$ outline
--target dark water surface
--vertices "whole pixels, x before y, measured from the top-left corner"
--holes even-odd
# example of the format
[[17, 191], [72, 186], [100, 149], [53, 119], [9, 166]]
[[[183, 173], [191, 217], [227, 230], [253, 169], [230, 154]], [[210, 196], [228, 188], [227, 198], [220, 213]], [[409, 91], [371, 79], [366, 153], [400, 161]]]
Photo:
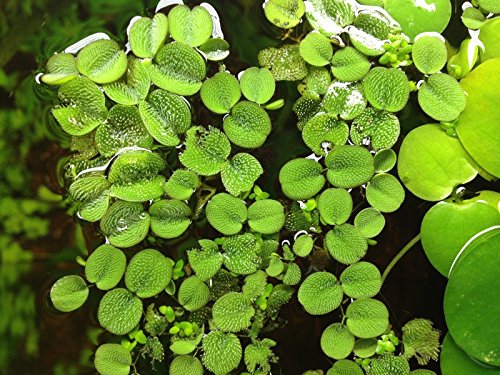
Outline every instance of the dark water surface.
[[[7, 350], [13, 360], [0, 366], [5, 375], [62, 375], [95, 374], [88, 358], [95, 349], [99, 332], [95, 316], [98, 299], [94, 290], [84, 307], [72, 313], [58, 313], [48, 303], [48, 292], [53, 282], [64, 274], [81, 273], [82, 269], [74, 260], [79, 253], [74, 235], [77, 221], [62, 208], [51, 213], [51, 234], [41, 241], [23, 244], [35, 254], [32, 266], [20, 265], [10, 271], [22, 275], [13, 287], [14, 293], [28, 293], [35, 301], [36, 309], [24, 316], [24, 324], [36, 327], [38, 349], [26, 354], [26, 338], [14, 344], [6, 340], [0, 340], [0, 350]], [[409, 320], [416, 317], [431, 319], [437, 328], [445, 332], [442, 304], [445, 281], [429, 264], [419, 243], [395, 267], [384, 285], [380, 297], [389, 306], [396, 332]], [[234, 74], [258, 62], [256, 58], [259, 49], [280, 44], [280, 32], [266, 22], [259, 1], [234, 1], [212, 0], [211, 4], [219, 11], [224, 32], [231, 45], [231, 54], [225, 64]], [[335, 312], [323, 317], [310, 317], [295, 301], [283, 309], [283, 317], [289, 321], [286, 327], [269, 335], [278, 342], [276, 352], [280, 359], [281, 373], [289, 375], [299, 374], [308, 369], [328, 369], [331, 364], [321, 351], [319, 338], [323, 329], [337, 319]], [[297, 129], [291, 107], [297, 95], [294, 84], [280, 84], [277, 96], [288, 99], [285, 108], [272, 114], [275, 126], [267, 145], [255, 153], [266, 171], [265, 180], [260, 185], [275, 196], [278, 189], [277, 175], [280, 168], [287, 160], [308, 154]], [[376, 264], [382, 271], [403, 246], [418, 233], [421, 219], [431, 205], [416, 198], [407, 191], [407, 200], [396, 213], [386, 215], [387, 225], [379, 237], [377, 246], [370, 247], [366, 259]], [[57, 193], [64, 193], [57, 180], [56, 167], [59, 158], [68, 154], [65, 150], [48, 141], [33, 149], [29, 169], [34, 176], [33, 191], [42, 183]], [[93, 225], [82, 224], [88, 248], [92, 249], [103, 240], [95, 235]], [[445, 36], [456, 45], [464, 36], [456, 17]], [[13, 59], [18, 63], [37, 69], [36, 63], [20, 55]], [[402, 125], [405, 131], [423, 122], [416, 120]], [[99, 343], [106, 339], [105, 333], [99, 337]], [[178, 246], [178, 242], [168, 246], [172, 250]], [[429, 367], [439, 372], [436, 363]], [[4, 313], [10, 306], [0, 306]], [[166, 368], [162, 368], [158, 373], [166, 373]], [[46, 29], [42, 28], [38, 32], [45, 33]], [[198, 113], [199, 119], [204, 113]]]

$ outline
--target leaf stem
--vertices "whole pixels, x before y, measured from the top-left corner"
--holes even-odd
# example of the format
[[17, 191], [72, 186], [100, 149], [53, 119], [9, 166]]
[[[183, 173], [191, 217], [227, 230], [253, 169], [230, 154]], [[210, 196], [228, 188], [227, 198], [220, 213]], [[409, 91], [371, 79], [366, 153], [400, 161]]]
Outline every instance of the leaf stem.
[[420, 233], [419, 233], [407, 243], [391, 261], [386, 268], [382, 276], [382, 284], [384, 283], [387, 277], [392, 269], [405, 254], [418, 242], [419, 242], [421, 237]]

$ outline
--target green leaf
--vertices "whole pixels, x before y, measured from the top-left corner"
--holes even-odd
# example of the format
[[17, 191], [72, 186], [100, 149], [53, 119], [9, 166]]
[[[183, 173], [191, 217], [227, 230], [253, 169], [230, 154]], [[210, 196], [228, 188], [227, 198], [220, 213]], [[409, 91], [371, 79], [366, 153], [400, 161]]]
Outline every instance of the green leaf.
[[55, 308], [61, 311], [66, 312], [74, 311], [83, 305], [88, 298], [89, 290], [84, 280], [80, 276], [74, 275], [69, 275], [61, 278], [55, 282], [50, 291], [50, 297]]
[[377, 347], [378, 343], [377, 344], [377, 339], [371, 338], [369, 339], [357, 339], [354, 345], [353, 351], [356, 356], [362, 358], [368, 358], [373, 356], [376, 352]]
[[397, 157], [396, 153], [391, 149], [380, 149], [374, 156], [374, 161], [375, 173], [385, 172], [389, 172], [396, 165]]
[[308, 33], [305, 38], [301, 40], [300, 45], [300, 54], [305, 61], [310, 64], [314, 66], [323, 66], [327, 65], [330, 61], [332, 57], [333, 53], [333, 48], [331, 43], [329, 39], [317, 31], [313, 31]]
[[209, 12], [204, 8], [200, 6], [196, 6], [192, 9], [185, 5], [177, 5], [169, 12], [168, 17], [170, 33], [173, 39], [179, 42], [185, 43], [191, 47], [198, 47], [207, 41], [212, 34], [213, 22]]
[[239, 78], [241, 90], [245, 98], [250, 101], [260, 104], [264, 104], [270, 100], [274, 94], [276, 86], [274, 78], [270, 70], [265, 68], [251, 67], [244, 71]]
[[360, 80], [370, 71], [370, 63], [366, 56], [354, 48], [349, 46], [338, 50], [334, 54], [331, 62], [332, 64], [332, 72], [337, 80], [351, 82]]
[[407, 375], [410, 371], [410, 367], [407, 360], [404, 357], [391, 354], [386, 354], [377, 358], [371, 362], [371, 368], [367, 375], [385, 375], [389, 374], [398, 375]]
[[204, 245], [209, 240], [200, 241], [202, 248], [201, 250], [195, 249], [188, 251], [188, 255], [189, 263], [191, 267], [194, 271], [197, 277], [203, 281], [206, 281], [210, 279], [218, 272], [221, 267], [223, 262], [223, 258], [222, 254], [218, 250], [217, 245], [211, 241], [208, 243], [211, 243], [213, 247]]
[[308, 74], [301, 83], [299, 83], [297, 87], [302, 96], [307, 95], [318, 97], [325, 94], [332, 81], [329, 71], [326, 67], [318, 67], [310, 66]]
[[252, 300], [263, 294], [267, 284], [267, 274], [261, 270], [256, 271], [256, 272], [245, 277], [244, 283], [242, 289], [243, 294]]
[[326, 248], [334, 259], [343, 264], [352, 264], [358, 262], [366, 253], [368, 246], [366, 240], [362, 234], [357, 228], [350, 224], [343, 224], [341, 225], [337, 225], [326, 234], [325, 240]]
[[462, 22], [466, 27], [470, 29], [475, 30], [479, 29], [484, 23], [485, 21], [485, 17], [483, 13], [478, 9], [473, 7], [469, 7], [469, 8], [464, 9], [461, 17]]
[[179, 158], [182, 164], [189, 169], [202, 176], [209, 176], [214, 175], [220, 172], [231, 151], [231, 146], [228, 139], [221, 131], [214, 127], [210, 126], [206, 129], [200, 126], [196, 126], [187, 131], [186, 148]]
[[145, 148], [150, 148], [153, 144], [153, 140], [144, 126], [138, 111], [136, 107], [132, 106], [116, 105], [109, 110], [107, 120], [98, 128], [95, 134], [95, 140], [97, 149], [103, 156], [110, 157], [122, 148], [135, 146]]
[[325, 328], [321, 336], [321, 348], [327, 356], [336, 360], [343, 359], [350, 355], [354, 347], [355, 340], [353, 336], [345, 325], [340, 323], [334, 323]]
[[272, 291], [268, 299], [268, 306], [266, 310], [269, 314], [273, 320], [277, 317], [283, 305], [289, 302], [295, 290], [293, 287], [287, 285], [281, 284], [277, 284], [279, 285], [274, 286]]
[[[497, 323], [497, 318], [500, 305], [497, 295], [500, 285], [497, 266], [500, 259], [500, 253], [498, 249], [500, 238], [500, 226], [495, 226], [474, 236], [462, 249], [458, 258], [452, 266], [444, 298], [444, 313], [449, 331], [456, 343], [472, 357], [487, 365], [500, 366], [500, 354], [497, 350], [500, 344], [500, 328]], [[471, 322], [474, 322], [473, 328], [471, 331]]]
[[270, 373], [271, 369], [270, 362], [276, 362], [277, 359], [270, 348], [277, 344], [272, 340], [266, 338], [261, 341], [255, 340], [250, 344], [245, 347], [244, 357], [244, 361], [248, 371], [254, 373], [257, 368], [261, 370], [263, 374], [264, 373]]
[[285, 267], [284, 263], [277, 254], [275, 254], [275, 253], [271, 255], [269, 264], [267, 268], [266, 267], [266, 272], [269, 276], [277, 278], [284, 271]]
[[169, 371], [169, 375], [203, 375], [203, 366], [199, 359], [193, 356], [185, 355], [181, 355], [175, 357], [170, 364]]
[[400, 207], [404, 200], [405, 194], [404, 189], [396, 177], [385, 173], [381, 173], [374, 176], [368, 184], [366, 188], [366, 198], [369, 204], [374, 208], [382, 212], [394, 212]]
[[412, 58], [413, 62], [419, 71], [425, 74], [433, 74], [439, 72], [445, 65], [447, 61], [447, 50], [443, 39], [440, 34], [435, 35], [426, 33], [418, 36], [415, 38], [415, 42], [412, 47]]
[[245, 294], [234, 292], [230, 292], [218, 299], [214, 304], [212, 310], [213, 321], [216, 327], [225, 332], [238, 332], [249, 327], [251, 322], [251, 318], [255, 315], [255, 311], [252, 306], [251, 301]]
[[107, 237], [111, 245], [124, 248], [133, 246], [141, 242], [146, 236], [149, 230], [150, 220], [149, 214], [145, 212], [142, 204], [138, 203], [132, 203], [121, 201], [117, 201], [111, 206], [103, 217], [100, 223], [101, 230]]
[[358, 49], [359, 51], [368, 56], [377, 56], [383, 54], [385, 51], [384, 46], [392, 29], [396, 26], [396, 25], [381, 12], [373, 8], [368, 10], [362, 10], [358, 12], [353, 24], [353, 25], [348, 28], [348, 32], [352, 45]]
[[262, 146], [270, 133], [272, 125], [269, 116], [265, 110], [257, 104], [251, 102], [243, 101], [234, 106], [230, 114], [225, 117], [223, 124], [224, 131], [231, 142], [238, 146], [246, 148], [256, 148]]
[[178, 200], [173, 199], [171, 200], [161, 200], [152, 204], [149, 210], [151, 218], [151, 230], [156, 236], [167, 239], [175, 238], [180, 236], [185, 232], [191, 223], [191, 210], [187, 204]]
[[129, 40], [132, 51], [137, 57], [144, 58], [153, 58], [166, 40], [168, 33], [168, 21], [166, 16], [161, 13], [156, 13], [153, 18], [143, 17], [137, 20], [130, 29], [129, 36]]
[[354, 144], [361, 145], [368, 141], [373, 149], [376, 150], [393, 147], [397, 141], [400, 133], [400, 124], [398, 118], [393, 114], [389, 112], [372, 108], [366, 108], [359, 116], [354, 119], [351, 126], [350, 137]]
[[430, 201], [440, 201], [450, 195], [456, 186], [473, 180], [476, 176], [477, 172], [472, 161], [458, 139], [448, 136], [438, 125], [434, 124], [421, 126], [411, 131], [404, 139], [400, 149], [398, 165], [398, 173], [405, 186], [414, 194], [420, 198]]
[[322, 166], [317, 162], [310, 159], [299, 158], [288, 161], [281, 169], [279, 175], [279, 179], [283, 192], [288, 198], [296, 200], [304, 200], [315, 196], [322, 188], [325, 182], [325, 178], [322, 174]]
[[385, 225], [385, 219], [381, 212], [376, 209], [370, 207], [365, 209], [364, 209], [357, 214], [354, 220], [354, 226], [362, 233], [364, 237], [368, 238], [372, 238], [380, 234], [383, 229]]
[[256, 181], [264, 171], [259, 161], [251, 155], [246, 153], [240, 153], [233, 156], [233, 158], [224, 165], [221, 171], [221, 176], [222, 182], [226, 190], [236, 197], [242, 193], [250, 191]]
[[480, 29], [479, 40], [483, 43], [485, 47], [484, 51], [480, 48], [478, 52], [481, 63], [491, 59], [500, 57], [499, 48], [499, 42], [497, 37], [500, 26], [500, 20], [498, 17], [494, 17], [489, 19], [482, 25]]
[[179, 144], [180, 140], [178, 135], [186, 132], [191, 127], [191, 111], [189, 106], [185, 99], [180, 96], [161, 89], [152, 92], [146, 100], [139, 103], [139, 112], [146, 128], [151, 135], [160, 143], [167, 146], [175, 146]]
[[283, 283], [286, 285], [295, 286], [293, 285], [298, 285], [302, 277], [302, 272], [299, 266], [295, 263], [289, 263], [286, 271], [283, 278]]
[[187, 170], [180, 169], [176, 169], [164, 185], [164, 189], [167, 194], [172, 198], [180, 200], [187, 200], [191, 197], [194, 192], [200, 185], [200, 181], [198, 177], [194, 172]]
[[139, 324], [142, 314], [143, 305], [141, 300], [129, 291], [123, 288], [116, 288], [106, 293], [102, 298], [99, 305], [97, 315], [99, 324], [108, 331], [116, 335], [124, 335], [130, 332]]
[[266, 234], [272, 234], [278, 232], [283, 227], [285, 220], [284, 208], [280, 202], [270, 199], [264, 199], [254, 202], [248, 209], [248, 223], [251, 229], [259, 233]]
[[355, 300], [347, 307], [346, 314], [347, 319], [346, 323], [351, 333], [360, 338], [370, 338], [378, 336], [384, 333], [389, 325], [389, 313], [385, 305], [380, 301], [368, 298]]
[[76, 64], [79, 72], [93, 81], [100, 84], [110, 83], [120, 78], [127, 71], [127, 58], [125, 53], [116, 42], [104, 39], [95, 41], [89, 44], [80, 50], [76, 59]]
[[174, 354], [181, 355], [186, 355], [191, 353], [197, 348], [201, 341], [204, 334], [202, 330], [198, 335], [196, 335], [181, 337], [177, 335], [170, 337], [171, 344], [169, 348]]
[[68, 82], [78, 76], [78, 71], [76, 65], [76, 61], [73, 55], [68, 53], [59, 53], [54, 55], [48, 60], [47, 65], [47, 73], [42, 75], [41, 80], [45, 83], [51, 85], [60, 85]]
[[273, 24], [278, 27], [285, 29], [289, 29], [294, 27], [300, 22], [305, 10], [305, 6], [303, 0], [269, 0], [264, 3], [264, 10], [266, 18]]
[[87, 78], [83, 77], [78, 77], [60, 86], [58, 94], [62, 106], [52, 109], [52, 113], [61, 126], [64, 131], [71, 135], [78, 136], [85, 135], [94, 129], [106, 119], [107, 113], [104, 94], [99, 90], [98, 86]]
[[94, 364], [97, 371], [102, 375], [128, 375], [130, 372], [130, 367], [132, 363], [132, 358], [130, 352], [126, 348], [119, 344], [111, 344], [104, 344], [98, 347], [95, 354]]
[[346, 142], [348, 137], [349, 129], [348, 125], [342, 120], [338, 120], [336, 114], [326, 113], [320, 113], [308, 120], [305, 124], [302, 130], [302, 137], [306, 145], [317, 155], [325, 155], [325, 148], [331, 148], [338, 145], [344, 145]]
[[205, 80], [202, 85], [200, 93], [203, 104], [211, 111], [217, 114], [227, 114], [233, 106], [239, 101], [241, 94], [239, 83], [237, 79], [231, 74], [227, 72], [218, 72], [212, 77]]
[[420, 365], [427, 365], [432, 360], [437, 361], [439, 356], [440, 344], [439, 338], [440, 336], [440, 331], [434, 329], [431, 321], [424, 319], [413, 319], [407, 323], [402, 327], [403, 335], [402, 339], [404, 346], [404, 357], [408, 360], [413, 357], [416, 357], [417, 361]]
[[449, 22], [451, 17], [452, 7], [451, 2], [447, 0], [434, 0], [431, 4], [427, 3], [425, 4], [417, 3], [413, 0], [385, 0], [385, 9], [400, 25], [403, 32], [413, 40], [415, 36], [423, 32], [433, 32], [441, 33], [445, 29]]
[[306, 77], [308, 70], [305, 62], [300, 55], [299, 45], [289, 44], [278, 48], [268, 48], [260, 51], [258, 55], [259, 64], [263, 67], [268, 68], [273, 75], [276, 81], [284, 80], [289, 81], [294, 81], [302, 79]]
[[206, 207], [206, 216], [209, 222], [216, 230], [225, 235], [231, 235], [239, 233], [243, 227], [243, 223], [247, 220], [247, 208], [244, 201], [238, 198], [232, 196], [226, 193], [219, 193], [212, 197]]
[[[319, 98], [313, 95], [307, 94], [299, 98], [293, 105], [292, 109], [297, 116], [298, 120], [297, 126], [299, 130], [303, 130], [305, 124], [312, 118], [317, 115], [320, 110], [321, 106], [321, 102]], [[311, 135], [314, 135], [314, 132], [311, 132]]]
[[130, 261], [125, 274], [125, 283], [128, 289], [136, 294], [139, 298], [147, 298], [155, 296], [164, 290], [172, 279], [173, 271], [172, 261], [157, 250], [151, 249], [147, 249], [141, 251], [135, 255]]
[[194, 311], [200, 309], [208, 303], [210, 299], [210, 291], [208, 287], [201, 279], [196, 276], [191, 276], [183, 281], [179, 289], [178, 296], [179, 303], [188, 311]]
[[309, 235], [305, 234], [298, 237], [297, 237], [293, 245], [293, 252], [298, 256], [303, 257], [307, 257], [311, 252], [313, 248], [314, 242], [312, 238]]
[[247, 234], [233, 236], [226, 239], [222, 246], [224, 253], [224, 264], [228, 270], [236, 274], [245, 275], [253, 273], [258, 269], [260, 259], [256, 253], [261, 249], [254, 235], [250, 233], [245, 233]]
[[[237, 336], [231, 333], [224, 333], [220, 331], [212, 331], [203, 338], [203, 355], [202, 360], [205, 367], [216, 375], [224, 375], [229, 373], [233, 370], [237, 368], [242, 357], [242, 349], [240, 341]], [[224, 353], [223, 357], [220, 353]]]
[[328, 90], [323, 99], [323, 107], [329, 113], [340, 116], [343, 120], [352, 120], [361, 114], [366, 107], [367, 102], [363, 94], [363, 89], [360, 83], [354, 83], [335, 81], [329, 86]]
[[451, 266], [457, 255], [470, 238], [483, 230], [492, 226], [500, 224], [500, 215], [497, 209], [483, 202], [462, 202], [458, 203], [448, 202], [439, 202], [430, 209], [423, 218], [421, 226], [421, 242], [427, 257], [431, 263], [443, 276], [448, 277]]
[[178, 42], [164, 45], [158, 52], [155, 58], [157, 64], [153, 64], [148, 67], [148, 72], [153, 83], [157, 86], [163, 89], [179, 95], [192, 95], [198, 92], [206, 75], [206, 64], [201, 55], [194, 49], [183, 43]]
[[466, 97], [464, 91], [458, 82], [452, 76], [441, 73], [432, 75], [423, 83], [418, 92], [418, 101], [423, 111], [432, 118], [439, 121], [454, 121], [466, 107]]
[[324, 35], [329, 38], [337, 34], [341, 33], [343, 28], [354, 21], [354, 5], [353, 3], [340, 0], [309, 0], [310, 3], [306, 9], [306, 13], [307, 19], [313, 28], [320, 31]]
[[406, 74], [402, 71], [396, 68], [391, 68], [377, 67], [370, 70], [370, 72], [364, 77], [363, 82], [364, 93], [370, 104], [377, 109], [386, 110], [390, 112], [397, 112], [403, 109], [409, 98], [409, 83]]
[[461, 86], [467, 93], [467, 105], [464, 111], [460, 114], [456, 128], [459, 139], [467, 151], [474, 159], [477, 163], [489, 173], [498, 178], [500, 177], [500, 163], [498, 163], [497, 152], [500, 147], [500, 133], [495, 125], [500, 115], [500, 109], [497, 105], [499, 98], [499, 93], [497, 89], [500, 83], [499, 77], [497, 73], [500, 66], [500, 58], [495, 58], [484, 62], [475, 69], [460, 82]]
[[325, 223], [331, 225], [345, 223], [349, 218], [353, 209], [353, 201], [351, 195], [347, 190], [338, 188], [331, 188], [323, 191], [317, 201], [318, 209], [320, 213], [321, 219]]
[[298, 291], [298, 300], [307, 312], [312, 315], [323, 315], [331, 312], [339, 307], [342, 301], [343, 293], [341, 288], [337, 281], [337, 279], [333, 274], [326, 272], [315, 272], [308, 276], [301, 285]]
[[108, 97], [119, 104], [126, 105], [137, 105], [140, 101], [145, 99], [149, 91], [151, 82], [145, 65], [138, 59], [129, 56], [127, 72], [122, 80], [103, 85], [103, 89]]
[[83, 219], [92, 222], [100, 220], [107, 211], [109, 204], [109, 192], [110, 184], [104, 176], [92, 176], [91, 177], [79, 178], [72, 183], [69, 188], [69, 193], [72, 199], [79, 204], [79, 208], [78, 215]]
[[229, 48], [230, 48], [229, 44], [226, 40], [219, 38], [212, 38], [203, 43], [198, 49], [205, 55], [208, 60], [213, 61], [220, 61], [224, 59], [229, 56]]
[[325, 157], [325, 164], [328, 169], [327, 176], [329, 182], [336, 187], [347, 188], [354, 188], [368, 182], [373, 175], [374, 171], [373, 157], [367, 149], [361, 146], [341, 145], [336, 147]]
[[371, 263], [365, 262], [358, 262], [347, 267], [342, 273], [340, 277], [340, 281], [345, 294], [352, 298], [361, 298], [372, 297], [379, 293], [382, 283], [380, 272], [376, 266]]
[[327, 375], [363, 375], [364, 373], [360, 366], [352, 360], [341, 359], [343, 360], [336, 361], [333, 365], [331, 369], [327, 373]]
[[104, 244], [95, 249], [87, 260], [85, 266], [85, 275], [87, 280], [91, 283], [95, 283], [97, 287], [102, 290], [108, 290], [114, 288], [120, 281], [124, 274], [126, 266], [126, 258], [124, 253], [120, 250], [110, 245]]
[[500, 6], [496, 1], [492, 0], [478, 0], [478, 4], [481, 9], [485, 11], [490, 13], [499, 14], [500, 12]]

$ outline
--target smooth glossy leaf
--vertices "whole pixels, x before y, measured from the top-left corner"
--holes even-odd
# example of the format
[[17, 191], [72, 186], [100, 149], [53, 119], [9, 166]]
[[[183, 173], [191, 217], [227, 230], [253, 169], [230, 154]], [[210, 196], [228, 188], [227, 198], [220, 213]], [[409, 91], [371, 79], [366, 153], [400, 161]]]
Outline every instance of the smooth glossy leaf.
[[79, 72], [86, 76], [93, 81], [100, 84], [110, 83], [120, 78], [127, 71], [127, 58], [125, 53], [115, 41], [105, 39], [101, 39], [93, 42], [81, 49], [77, 55], [76, 62]]
[[141, 318], [143, 306], [141, 300], [126, 289], [122, 288], [116, 288], [106, 293], [102, 298], [99, 305], [97, 315], [99, 324], [108, 331], [116, 335], [123, 335], [132, 331], [138, 324]]
[[191, 210], [187, 204], [178, 200], [173, 199], [171, 200], [161, 200], [152, 204], [149, 210], [151, 218], [151, 230], [156, 236], [167, 239], [175, 238], [180, 236], [185, 232], [191, 223]]
[[85, 266], [85, 275], [87, 280], [91, 283], [95, 283], [97, 287], [102, 290], [108, 290], [114, 288], [122, 278], [125, 272], [126, 264], [126, 258], [124, 253], [120, 250], [110, 245], [104, 244], [95, 249], [87, 260]]
[[333, 274], [326, 272], [315, 272], [307, 277], [300, 286], [298, 293], [298, 300], [307, 312], [312, 315], [324, 315], [334, 310], [340, 306], [342, 300], [343, 294], [341, 287], [337, 282], [337, 278]]
[[84, 280], [80, 276], [74, 275], [68, 275], [61, 278], [54, 283], [50, 291], [50, 297], [54, 307], [60, 311], [67, 312], [74, 311], [83, 305], [88, 298], [89, 290]]

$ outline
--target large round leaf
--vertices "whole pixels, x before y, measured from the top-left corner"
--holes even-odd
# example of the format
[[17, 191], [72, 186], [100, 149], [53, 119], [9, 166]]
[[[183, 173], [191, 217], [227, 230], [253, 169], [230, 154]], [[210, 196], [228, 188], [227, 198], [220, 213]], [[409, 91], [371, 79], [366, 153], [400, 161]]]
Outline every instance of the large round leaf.
[[448, 277], [451, 266], [457, 255], [465, 244], [472, 236], [481, 231], [494, 225], [500, 225], [500, 215], [496, 209], [486, 203], [480, 202], [463, 202], [459, 203], [445, 202], [439, 202], [428, 211], [424, 217], [421, 227], [421, 241], [425, 252], [429, 260], [432, 264], [443, 276]]
[[95, 354], [94, 364], [100, 375], [128, 375], [130, 372], [130, 367], [132, 363], [132, 358], [130, 352], [123, 346], [119, 344], [109, 344], [104, 344], [98, 347]]
[[467, 151], [474, 159], [477, 163], [489, 173], [498, 178], [500, 177], [500, 164], [498, 161], [498, 151], [500, 148], [500, 133], [497, 126], [500, 115], [500, 108], [497, 104], [500, 99], [500, 95], [497, 88], [500, 86], [500, 78], [498, 74], [500, 67], [500, 58], [495, 58], [487, 61], [480, 65], [464, 78], [460, 83], [462, 87], [467, 93], [467, 106], [458, 119], [457, 132], [459, 139]]
[[356, 300], [349, 305], [346, 311], [346, 315], [347, 319], [346, 324], [350, 331], [356, 336], [362, 338], [370, 338], [378, 336], [385, 332], [389, 325], [389, 313], [386, 306], [378, 300], [367, 298]]
[[498, 275], [498, 265], [500, 261], [500, 226], [494, 226], [475, 236], [464, 246], [455, 262], [452, 266], [444, 298], [444, 313], [449, 331], [457, 344], [470, 355], [483, 363], [494, 366], [500, 366], [500, 327], [497, 322], [500, 311], [500, 302], [498, 298], [498, 290], [500, 290], [500, 279]]
[[431, 201], [442, 200], [452, 193], [453, 189], [458, 185], [471, 181], [478, 174], [470, 158], [458, 139], [449, 136], [437, 125], [423, 125], [411, 131], [404, 139], [399, 154], [398, 173], [401, 180], [409, 190], [420, 198]]
[[300, 286], [298, 293], [298, 299], [299, 301], [307, 312], [312, 315], [324, 315], [334, 310], [339, 307], [342, 301], [343, 293], [341, 287], [337, 282], [337, 278], [333, 274], [326, 272], [315, 272], [307, 277]]
[[127, 268], [125, 275], [125, 283], [128, 289], [136, 294], [139, 298], [148, 298], [157, 295], [167, 287], [173, 275], [173, 262], [158, 251], [153, 249], [147, 249], [139, 252], [132, 258]]
[[241, 231], [243, 224], [247, 219], [247, 208], [244, 201], [238, 198], [232, 196], [226, 193], [219, 193], [211, 198], [206, 207], [206, 216], [209, 222], [216, 230], [225, 235], [234, 235]]
[[325, 178], [322, 174], [322, 166], [316, 161], [308, 159], [293, 159], [285, 164], [281, 169], [279, 175], [279, 179], [284, 194], [288, 197], [295, 200], [302, 200], [310, 198], [317, 194], [322, 188], [325, 182]]
[[118, 288], [107, 292], [100, 301], [97, 314], [98, 320], [101, 326], [110, 332], [116, 335], [123, 335], [128, 333], [134, 329], [140, 321], [142, 314], [142, 310], [143, 306], [141, 300], [129, 291], [123, 288]]
[[241, 293], [235, 292], [230, 292], [218, 299], [214, 304], [212, 309], [213, 321], [216, 327], [225, 332], [238, 332], [249, 327], [251, 323], [251, 318], [254, 316], [255, 312], [249, 297]]
[[61, 278], [55, 282], [51, 289], [50, 294], [51, 301], [58, 310], [65, 312], [73, 311], [81, 307], [88, 298], [89, 290], [84, 280], [80, 276], [74, 275], [69, 275]]
[[114, 288], [120, 281], [124, 274], [126, 266], [126, 258], [124, 253], [120, 250], [110, 245], [104, 244], [95, 249], [87, 260], [85, 267], [85, 275], [88, 281], [95, 284], [99, 289], [106, 290]]
[[181, 201], [173, 199], [175, 200], [161, 200], [152, 204], [149, 210], [151, 218], [151, 229], [154, 234], [162, 238], [169, 239], [178, 237], [187, 230], [191, 222], [191, 210], [187, 204]]
[[103, 39], [92, 42], [80, 50], [77, 56], [77, 67], [80, 72], [95, 82], [101, 84], [109, 83], [114, 81], [121, 77], [126, 72], [127, 66], [127, 58], [124, 52], [116, 42], [110, 40]]

